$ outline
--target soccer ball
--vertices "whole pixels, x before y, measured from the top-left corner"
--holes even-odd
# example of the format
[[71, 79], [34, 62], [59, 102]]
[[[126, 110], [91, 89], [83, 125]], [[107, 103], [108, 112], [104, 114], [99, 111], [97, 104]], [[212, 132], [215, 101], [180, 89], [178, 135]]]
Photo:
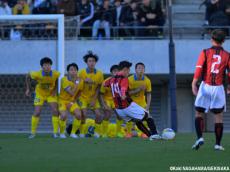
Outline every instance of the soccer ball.
[[175, 138], [175, 134], [174, 130], [170, 128], [167, 128], [163, 130], [162, 135], [162, 139], [169, 140], [171, 140]]

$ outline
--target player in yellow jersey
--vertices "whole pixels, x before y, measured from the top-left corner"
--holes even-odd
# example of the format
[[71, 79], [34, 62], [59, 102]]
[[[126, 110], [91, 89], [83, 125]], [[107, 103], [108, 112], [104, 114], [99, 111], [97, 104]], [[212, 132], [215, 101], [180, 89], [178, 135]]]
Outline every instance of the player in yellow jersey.
[[[108, 133], [109, 119], [110, 119], [115, 108], [115, 107], [112, 95], [111, 89], [108, 87], [104, 87], [104, 83], [109, 79], [112, 77], [110, 77], [105, 80], [104, 81], [100, 89], [100, 98], [103, 110], [104, 110], [104, 115], [103, 119], [102, 126], [103, 137], [107, 137]], [[121, 125], [123, 122], [124, 121], [117, 117], [117, 132], [118, 136], [121, 136]], [[110, 69], [110, 73], [111, 73], [114, 77], [119, 70], [119, 66], [117, 65], [112, 65]]]
[[99, 139], [101, 131], [101, 127], [100, 125], [102, 121], [102, 117], [100, 111], [100, 106], [98, 97], [101, 85], [104, 79], [103, 74], [101, 71], [96, 69], [95, 66], [98, 60], [98, 56], [94, 54], [90, 51], [83, 57], [84, 62], [87, 64], [87, 68], [83, 69], [79, 71], [79, 76], [84, 82], [84, 87], [82, 91], [81, 95], [79, 99], [80, 106], [82, 110], [83, 115], [83, 121], [80, 130], [81, 132], [80, 137], [84, 137], [85, 133], [84, 124], [84, 122], [86, 118], [87, 110], [92, 110], [95, 114], [95, 128], [94, 137]]
[[[132, 100], [139, 105], [144, 108], [149, 112], [150, 105], [151, 101], [151, 90], [152, 92], [151, 86], [151, 82], [149, 78], [145, 75], [145, 65], [142, 63], [140, 62], [135, 65], [135, 74], [130, 76], [128, 79], [129, 79], [129, 89], [130, 89], [129, 93], [131, 97]], [[131, 133], [132, 123], [127, 123], [127, 137], [131, 137]], [[143, 133], [143, 137], [145, 137], [144, 135]]]
[[79, 106], [76, 101], [80, 95], [83, 88], [83, 80], [81, 80], [78, 76], [78, 68], [77, 64], [73, 63], [72, 63], [67, 66], [67, 69], [68, 75], [62, 78], [61, 81], [61, 91], [60, 91], [58, 103], [59, 103], [60, 121], [60, 138], [66, 138], [65, 134], [67, 115], [68, 117], [68, 111], [74, 116], [71, 133], [70, 132], [70, 137], [74, 138], [78, 138], [78, 136], [74, 133], [80, 128], [81, 120], [81, 111]]
[[31, 134], [28, 138], [34, 138], [36, 133], [36, 131], [39, 121], [42, 108], [43, 105], [46, 100], [49, 105], [50, 105], [52, 113], [53, 134], [54, 138], [58, 137], [57, 132], [58, 134], [59, 122], [58, 106], [57, 101], [57, 82], [60, 75], [59, 71], [51, 70], [52, 62], [52, 61], [49, 57], [45, 57], [40, 60], [40, 64], [42, 69], [39, 71], [35, 71], [29, 72], [29, 73], [26, 77], [26, 96], [30, 96], [31, 90], [31, 79], [37, 81], [37, 84], [35, 90], [34, 106], [35, 106], [34, 114], [32, 115], [31, 124]]

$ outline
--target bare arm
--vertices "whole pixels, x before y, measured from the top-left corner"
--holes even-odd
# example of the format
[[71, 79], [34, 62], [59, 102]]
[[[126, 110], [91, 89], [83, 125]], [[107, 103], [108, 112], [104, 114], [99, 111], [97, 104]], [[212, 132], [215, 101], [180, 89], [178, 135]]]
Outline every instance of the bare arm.
[[26, 86], [26, 90], [25, 95], [29, 97], [30, 97], [31, 87], [31, 78], [29, 73], [28, 75], [27, 73], [25, 82]]
[[198, 91], [197, 85], [198, 79], [196, 78], [194, 78], [192, 82], [192, 91], [195, 96], [197, 95]]
[[146, 94], [146, 98], [147, 102], [146, 110], [149, 111], [151, 100], [151, 92], [147, 92]]

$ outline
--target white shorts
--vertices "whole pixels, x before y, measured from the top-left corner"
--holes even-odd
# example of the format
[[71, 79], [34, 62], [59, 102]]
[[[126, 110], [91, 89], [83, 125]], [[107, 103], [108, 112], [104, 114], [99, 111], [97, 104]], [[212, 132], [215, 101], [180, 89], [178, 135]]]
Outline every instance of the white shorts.
[[226, 102], [225, 91], [223, 85], [218, 86], [214, 86], [206, 84], [207, 83], [202, 82], [199, 88], [199, 89], [195, 102], [195, 107], [200, 107], [205, 108], [205, 110], [206, 114], [209, 110], [210, 109], [217, 109], [226, 108]]
[[116, 111], [119, 117], [120, 117], [127, 122], [128, 121], [133, 120], [131, 119], [138, 120], [142, 120], [144, 117], [146, 112], [147, 114], [148, 112], [146, 110], [134, 102], [132, 102], [127, 108], [123, 109], [116, 109]]

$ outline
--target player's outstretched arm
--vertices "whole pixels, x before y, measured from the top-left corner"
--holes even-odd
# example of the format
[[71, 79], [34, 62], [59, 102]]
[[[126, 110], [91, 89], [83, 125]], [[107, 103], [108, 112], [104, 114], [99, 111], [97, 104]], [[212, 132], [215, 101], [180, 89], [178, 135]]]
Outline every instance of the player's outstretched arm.
[[25, 85], [26, 83], [26, 90], [25, 95], [28, 97], [30, 97], [31, 89], [31, 77], [29, 73], [26, 75]]

